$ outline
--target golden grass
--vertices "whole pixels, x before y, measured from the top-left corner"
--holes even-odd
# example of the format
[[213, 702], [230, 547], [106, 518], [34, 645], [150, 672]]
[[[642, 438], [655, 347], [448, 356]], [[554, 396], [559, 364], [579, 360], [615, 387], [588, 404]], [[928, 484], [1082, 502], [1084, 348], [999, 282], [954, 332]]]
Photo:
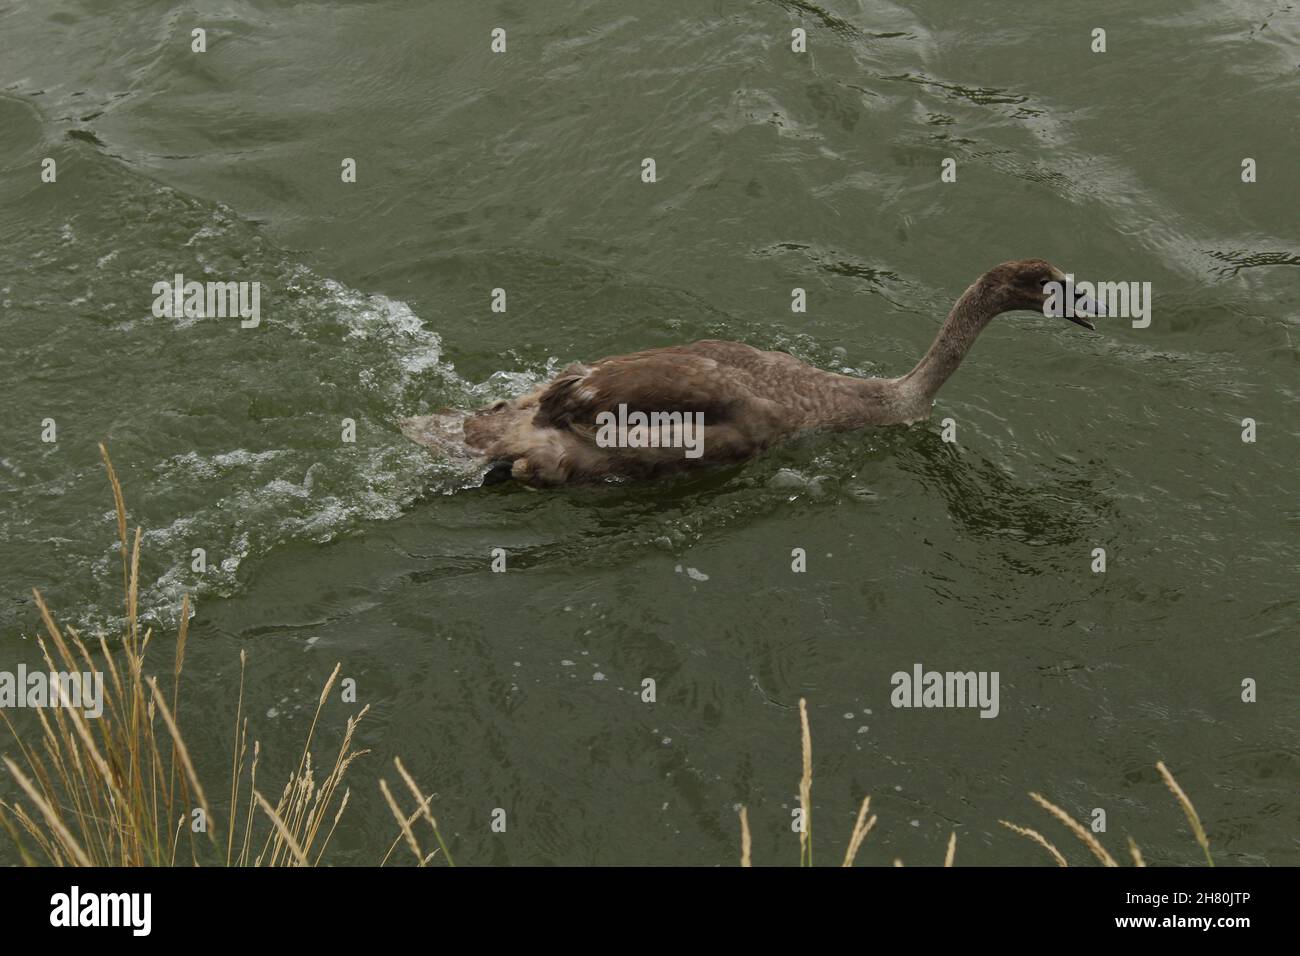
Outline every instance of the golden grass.
[[[799, 786], [800, 813], [802, 824], [800, 832], [800, 866], [812, 866], [811, 823], [812, 747], [806, 699], [800, 698], [799, 706], [802, 764]], [[1029, 792], [1031, 799], [1069, 829], [1104, 867], [1118, 867], [1119, 863], [1090, 831], [1063, 809], [1036, 792]], [[1167, 786], [1179, 802], [1210, 865], [1214, 865], [1209, 850], [1208, 839], [1194, 806], [1163, 763], [1159, 762], [1156, 766]], [[865, 838], [878, 820], [874, 814], [868, 818], [871, 797], [867, 796], [861, 803], [841, 867], [852, 867]], [[1004, 820], [998, 820], [1002, 826], [1042, 847], [1059, 867], [1069, 866], [1068, 861], [1058, 848], [1039, 831]], [[752, 866], [752, 838], [746, 806], [739, 807], [742, 849], [741, 867]], [[954, 867], [957, 839], [956, 831], [951, 831], [942, 866]], [[1131, 836], [1127, 839], [1129, 853], [1135, 867], [1145, 867], [1145, 862], [1138, 846]], [[904, 865], [901, 859], [895, 858], [892, 865], [899, 868]]]
[[[39, 593], [33, 591], [45, 632], [35, 640], [50, 671], [95, 672], [94, 648], [105, 676], [101, 716], [89, 718], [83, 705], [35, 709], [41, 732], [27, 739], [1, 709], [20, 759], [4, 758], [4, 766], [27, 799], [0, 802], [0, 824], [15, 845], [23, 865], [88, 866], [161, 866], [209, 863], [239, 866], [318, 866], [351, 797], [344, 781], [353, 762], [369, 751], [353, 749], [354, 735], [368, 708], [348, 717], [340, 746], [323, 777], [313, 767], [312, 742], [326, 702], [339, 675], [338, 664], [324, 685], [298, 764], [273, 803], [258, 790], [259, 741], [252, 741], [252, 761], [248, 764], [249, 722], [243, 711], [247, 655], [240, 651], [240, 680], [229, 788], [230, 820], [218, 820], [181, 733], [181, 684], [188, 634], [189, 598], [183, 599], [169, 690], [144, 672], [146, 653], [154, 638], [150, 629], [140, 634], [138, 597], [141, 530], [128, 550], [126, 507], [119, 480], [105, 446], [99, 445], [112, 489], [122, 558], [125, 618], [121, 641], [112, 647], [103, 635], [89, 646], [73, 628], [61, 629]], [[423, 797], [418, 813], [431, 824], [444, 856], [451, 858]], [[419, 792], [399, 761], [397, 768], [414, 794]]]
[[[1114, 858], [1091, 832], [1062, 809], [1037, 793], [1031, 792], [1028, 796], [1065, 825], [1090, 851], [1104, 866], [1112, 867], [1120, 866]], [[1180, 804], [1203, 851], [1208, 865], [1213, 867], [1214, 863], [1209, 850], [1208, 838], [1193, 804], [1162, 761], [1155, 765], [1166, 785]], [[1037, 842], [1050, 852], [1060, 867], [1067, 865], [1063, 856], [1052, 844], [1036, 832], [1004, 821], [999, 821], [1005, 826], [1020, 834]], [[1145, 861], [1140, 849], [1133, 837], [1129, 836], [1127, 840], [1128, 851], [1135, 867], [1146, 867]]]
[[1162, 761], [1156, 763], [1157, 769], [1168, 788], [1180, 804], [1196, 838], [1204, 853], [1208, 865], [1214, 868], [1215, 864], [1210, 854], [1208, 838], [1195, 807]]
[[747, 810], [743, 805], [739, 812], [742, 835], [741, 867], [745, 868], [752, 867], [752, 839], [748, 821]]
[[1049, 852], [1059, 867], [1068, 867], [1068, 862], [1058, 849], [1038, 831], [1016, 825], [1005, 820], [1000, 820], [999, 823], [1012, 831], [1036, 842]]
[[[806, 700], [801, 698], [799, 704], [802, 762], [799, 786], [800, 816], [800, 867], [812, 866], [811, 819], [812, 751], [810, 726], [808, 719]], [[876, 816], [866, 817], [870, 807], [869, 794], [861, 804], [841, 867], [851, 867], [865, 839], [877, 821]], [[740, 866], [752, 867], [752, 839], [746, 806], [739, 807], [742, 849]]]
[[[211, 811], [158, 682], [143, 675], [144, 655], [153, 634], [140, 635], [134, 593], [126, 598], [130, 624], [117, 651], [111, 650], [105, 637], [98, 640], [106, 672], [100, 718], [86, 717], [85, 707], [65, 706], [36, 710], [41, 729], [36, 742], [24, 741], [7, 714], [0, 713], [14, 738], [22, 761], [5, 760], [5, 765], [39, 815], [41, 823], [22, 805], [0, 801], [0, 814], [25, 863], [42, 857], [52, 865], [169, 865], [175, 862], [185, 831], [191, 860], [196, 856], [193, 828], [183, 826], [193, 810], [201, 812], [202, 828], [211, 821]], [[62, 632], [38, 591], [33, 593], [46, 631], [36, 641], [48, 670], [75, 673], [96, 671], [90, 650], [75, 629]], [[137, 534], [128, 579], [130, 589], [137, 588], [139, 538]], [[35, 843], [35, 855], [22, 837]]]
[[1146, 867], [1140, 850], [1133, 838], [1129, 835], [1128, 840], [1128, 847], [1135, 867]]
[[811, 738], [805, 699], [801, 698], [799, 704], [801, 727], [802, 770], [799, 788], [799, 795], [801, 810], [800, 845], [800, 866], [812, 866], [811, 821], [811, 799], [812, 765]]
[[1104, 866], [1117, 868], [1118, 864], [1089, 830], [1075, 820], [1063, 809], [1047, 800], [1036, 792], [1030, 792], [1029, 797], [1068, 827], [1071, 831], [1098, 859]]
[[[369, 752], [351, 748], [355, 733], [369, 707], [347, 718], [343, 738], [330, 769], [318, 783], [311, 746], [323, 709], [341, 669], [336, 665], [321, 693], [298, 764], [273, 804], [257, 788], [261, 743], [254, 739], [249, 764], [249, 722], [243, 711], [247, 655], [241, 650], [239, 695], [235, 718], [224, 861], [217, 836], [220, 827], [180, 731], [181, 683], [188, 637], [189, 597], [184, 596], [172, 666], [171, 704], [156, 677], [144, 675], [145, 656], [153, 637], [151, 629], [140, 634], [138, 599], [141, 528], [128, 548], [125, 500], [106, 447], [99, 445], [113, 493], [123, 578], [125, 626], [119, 646], [111, 647], [103, 635], [89, 645], [73, 628], [61, 629], [38, 591], [33, 592], [45, 631], [35, 641], [50, 671], [95, 672], [92, 649], [98, 651], [105, 675], [102, 716], [90, 719], [82, 705], [36, 709], [41, 731], [35, 740], [25, 739], [3, 709], [0, 713], [22, 758], [2, 761], [28, 802], [0, 800], [0, 827], [9, 835], [24, 865], [109, 866], [175, 865], [182, 850], [196, 866], [204, 860], [238, 866], [318, 866], [351, 799], [343, 782], [353, 761]], [[399, 759], [394, 766], [417, 807], [405, 815], [385, 780], [378, 785], [400, 829], [380, 864], [384, 865], [403, 840], [421, 867], [441, 854], [449, 866], [455, 864], [426, 797]], [[800, 866], [813, 864], [811, 813], [812, 747], [806, 700], [801, 698]], [[1104, 866], [1119, 866], [1094, 835], [1058, 806], [1032, 791], [1029, 796], [1073, 833]], [[1182, 808], [1209, 866], [1214, 865], [1205, 831], [1195, 807], [1162, 761], [1155, 767]], [[851, 867], [877, 820], [867, 795], [860, 807], [841, 866]], [[1060, 867], [1069, 865], [1061, 852], [1038, 831], [1003, 820], [1000, 824], [1043, 847]], [[746, 807], [740, 807], [742, 867], [752, 866], [752, 839]], [[438, 846], [426, 854], [412, 825], [421, 818], [429, 827]], [[949, 840], [943, 866], [955, 863], [956, 832]], [[1127, 838], [1134, 866], [1146, 865], [1135, 841]], [[185, 826], [198, 817], [204, 826]]]
[[[403, 818], [397, 808], [395, 801], [389, 792], [385, 781], [380, 781], [381, 788], [405, 836], [416, 851], [417, 858], [421, 860], [421, 865], [425, 865], [436, 853], [441, 852], [450, 866], [455, 866], [438, 825], [428, 806], [434, 797], [424, 795], [399, 758], [395, 758], [394, 763], [397, 770], [417, 804], [416, 812], [409, 818]], [[427, 855], [422, 854], [410, 828], [415, 815], [421, 816], [428, 824], [440, 848]]]
[[856, 819], [844, 860], [840, 866], [845, 867], [852, 867], [863, 842], [877, 821], [877, 817], [873, 815], [867, 820], [866, 816], [870, 805], [870, 797], [868, 794], [864, 799]]

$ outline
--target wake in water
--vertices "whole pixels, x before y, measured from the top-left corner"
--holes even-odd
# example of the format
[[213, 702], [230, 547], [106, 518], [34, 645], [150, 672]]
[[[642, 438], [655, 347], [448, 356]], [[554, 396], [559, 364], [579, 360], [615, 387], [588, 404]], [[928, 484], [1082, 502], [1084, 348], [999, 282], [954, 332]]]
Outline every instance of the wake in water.
[[[401, 439], [399, 422], [447, 405], [471, 407], [525, 390], [550, 372], [497, 373], [480, 383], [468, 382], [442, 356], [442, 340], [403, 302], [325, 279], [265, 241], [257, 228], [220, 204], [202, 202], [138, 176], [94, 149], [69, 146], [96, 169], [95, 203], [71, 190], [51, 190], [49, 207], [12, 224], [27, 236], [23, 249], [0, 248], [0, 332], [15, 363], [0, 381], [0, 400], [10, 422], [58, 421], [58, 453], [25, 435], [3, 436], [0, 489], [10, 507], [0, 534], [0, 575], [16, 597], [0, 607], [0, 626], [22, 628], [32, 619], [29, 587], [36, 586], [64, 609], [82, 605], [73, 621], [90, 634], [119, 622], [120, 562], [96, 441], [106, 440], [125, 485], [131, 524], [143, 527], [148, 558], [141, 570], [141, 604], [165, 624], [175, 624], [183, 594], [227, 596], [237, 591], [247, 563], [289, 542], [329, 542], [369, 521], [394, 519], [422, 497], [480, 485], [483, 470], [458, 450], [454, 421], [447, 422], [437, 456]], [[150, 289], [177, 274], [259, 281], [264, 293], [260, 329], [241, 329], [237, 318], [152, 315]], [[44, 362], [51, 329], [76, 330], [61, 339], [56, 375], [43, 387], [23, 371], [24, 363]], [[93, 402], [72, 382], [112, 381]], [[343, 437], [344, 422], [354, 422], [355, 440]]]
[[486, 470], [483, 459], [467, 445], [463, 426], [470, 412], [448, 410], [428, 415], [407, 417], [399, 421], [400, 430], [408, 439], [430, 450], [438, 461], [455, 471], [463, 472], [467, 477]]

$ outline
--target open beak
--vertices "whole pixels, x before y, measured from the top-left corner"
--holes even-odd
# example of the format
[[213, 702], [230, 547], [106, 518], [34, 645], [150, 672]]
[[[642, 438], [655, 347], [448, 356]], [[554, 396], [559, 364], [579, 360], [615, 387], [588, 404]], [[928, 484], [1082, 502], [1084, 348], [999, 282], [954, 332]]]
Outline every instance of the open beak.
[[[1053, 310], [1057, 315], [1092, 331], [1097, 331], [1090, 318], [1107, 315], [1104, 306], [1092, 297], [1085, 294], [1076, 294], [1071, 316]], [[1066, 276], [1058, 270], [1053, 270], [1053, 279], [1058, 282], [1065, 282]]]

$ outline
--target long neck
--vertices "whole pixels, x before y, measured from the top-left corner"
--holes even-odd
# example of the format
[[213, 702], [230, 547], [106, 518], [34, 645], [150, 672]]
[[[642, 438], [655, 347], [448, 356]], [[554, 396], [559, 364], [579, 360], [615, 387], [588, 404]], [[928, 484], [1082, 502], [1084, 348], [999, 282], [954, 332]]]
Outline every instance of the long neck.
[[915, 367], [900, 382], [928, 400], [932, 399], [942, 385], [955, 371], [973, 344], [980, 331], [1001, 311], [990, 299], [982, 283], [977, 281], [966, 290], [955, 304], [928, 350]]

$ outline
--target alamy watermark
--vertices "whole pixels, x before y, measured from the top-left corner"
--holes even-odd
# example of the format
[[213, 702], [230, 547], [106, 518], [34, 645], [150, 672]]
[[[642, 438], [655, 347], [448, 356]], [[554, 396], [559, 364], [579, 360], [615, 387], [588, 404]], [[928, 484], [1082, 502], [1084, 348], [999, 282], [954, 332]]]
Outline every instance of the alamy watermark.
[[603, 411], [596, 415], [597, 432], [595, 442], [601, 448], [615, 447], [638, 448], [679, 447], [684, 449], [684, 456], [693, 460], [703, 455], [704, 430], [704, 412], [656, 412], [628, 411], [626, 403], [619, 403], [617, 412]]
[[151, 912], [152, 894], [147, 892], [115, 893], [81, 892], [79, 885], [72, 885], [68, 893], [56, 893], [51, 898], [50, 925], [54, 927], [129, 927], [135, 937], [148, 936], [151, 931]]
[[1047, 296], [1043, 305], [1044, 316], [1070, 318], [1079, 317], [1088, 318], [1100, 316], [1132, 319], [1132, 328], [1147, 328], [1151, 322], [1151, 282], [1074, 282], [1074, 275], [1066, 273], [1064, 282], [1052, 281], [1045, 284], [1044, 289]]
[[980, 718], [996, 718], [1000, 710], [999, 697], [999, 671], [982, 671], [950, 672], [924, 671], [920, 663], [915, 663], [911, 672], [901, 671], [893, 673], [890, 681], [894, 688], [891, 694], [891, 704], [896, 708], [980, 708]]
[[152, 291], [155, 296], [151, 312], [160, 318], [175, 318], [240, 317], [242, 328], [255, 328], [260, 322], [260, 282], [185, 281], [183, 274], [176, 273], [172, 281], [161, 280], [153, 284]]
[[19, 664], [16, 672], [0, 671], [0, 709], [19, 708], [73, 707], [82, 709], [87, 718], [99, 718], [103, 712], [104, 672], [68, 672], [35, 670], [29, 672], [25, 664]]

